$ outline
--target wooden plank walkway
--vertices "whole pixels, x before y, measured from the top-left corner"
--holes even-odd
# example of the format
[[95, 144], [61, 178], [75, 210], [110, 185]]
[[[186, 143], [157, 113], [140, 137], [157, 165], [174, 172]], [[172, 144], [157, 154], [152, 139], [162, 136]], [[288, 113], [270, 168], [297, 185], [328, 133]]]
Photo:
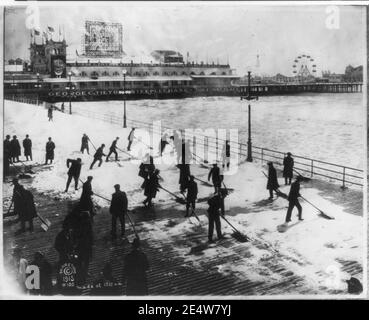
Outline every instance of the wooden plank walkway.
[[[268, 281], [268, 276], [263, 280], [252, 279], [252, 275], [248, 278], [237, 273], [222, 273], [218, 271], [224, 264], [232, 262], [235, 266], [247, 264], [247, 260], [251, 253], [249, 244], [241, 243], [230, 237], [220, 242], [217, 247], [226, 249], [228, 253], [220, 258], [218, 257], [199, 259], [200, 268], [196, 267], [177, 254], [176, 247], [188, 244], [188, 253], [201, 256], [202, 252], [191, 252], [191, 248], [204, 245], [207, 240], [207, 227], [194, 227], [191, 233], [171, 236], [164, 240], [150, 239], [142, 239], [142, 248], [149, 260], [151, 268], [148, 274], [149, 294], [154, 296], [161, 295], [238, 295], [242, 296], [257, 295], [318, 294], [308, 283], [304, 278], [295, 274], [281, 262], [292, 258], [282, 254], [260, 239], [255, 239], [251, 245], [259, 249], [273, 252], [261, 262], [263, 268], [282, 277], [277, 281]], [[42, 251], [50, 262], [55, 266], [57, 261], [57, 254], [53, 247], [55, 237], [61, 228], [61, 224], [68, 210], [68, 201], [55, 199], [32, 189], [32, 179], [22, 180], [22, 184], [34, 194], [38, 212], [52, 222], [52, 226], [48, 232], [43, 232], [40, 227], [40, 222], [35, 219], [35, 232], [14, 236], [14, 232], [19, 226], [11, 223], [12, 218], [7, 218], [4, 223], [4, 253], [7, 254], [10, 248], [15, 245], [24, 248], [25, 258], [31, 261], [35, 251]], [[103, 207], [95, 219], [93, 228], [95, 238], [92, 261], [89, 269], [90, 281], [96, 280], [105, 263], [111, 262], [114, 275], [118, 280], [122, 280], [123, 260], [124, 256], [130, 251], [130, 244], [119, 239], [115, 244], [110, 241], [110, 216], [107, 211], [107, 207]], [[144, 234], [150, 231], [150, 222], [167, 220], [176, 223], [183, 221], [183, 212], [176, 209], [176, 203], [171, 206], [157, 202], [155, 215], [141, 210], [132, 215], [139, 234]], [[339, 260], [343, 267], [341, 271], [347, 271], [353, 276], [362, 277], [362, 266], [355, 261], [347, 261]], [[351, 191], [356, 197], [352, 198], [356, 205], [353, 214], [358, 214], [360, 210], [357, 205], [357, 200], [363, 195], [358, 192]], [[127, 221], [127, 237], [132, 240], [134, 235]], [[85, 289], [83, 294], [89, 294], [89, 290]], [[124, 284], [121, 293], [125, 294]]]

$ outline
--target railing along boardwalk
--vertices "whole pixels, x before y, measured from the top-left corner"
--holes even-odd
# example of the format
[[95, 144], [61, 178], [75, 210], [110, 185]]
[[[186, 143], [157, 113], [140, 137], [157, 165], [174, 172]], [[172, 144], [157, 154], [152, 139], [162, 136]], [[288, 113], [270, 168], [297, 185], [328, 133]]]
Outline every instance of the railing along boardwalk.
[[[329, 162], [297, 155], [294, 154], [293, 157], [295, 161], [294, 169], [302, 175], [312, 178], [317, 177], [323, 178], [335, 183], [340, 183], [343, 189], [349, 186], [363, 187], [364, 178], [364, 171], [353, 167], [340, 165]], [[280, 168], [283, 168], [283, 160], [287, 153], [257, 146], [252, 146], [253, 158], [262, 162], [266, 162], [271, 161]], [[123, 125], [123, 118], [115, 114], [103, 114], [87, 110], [79, 111], [75, 111], [80, 115], [108, 122], [112, 124], [119, 125]], [[225, 140], [221, 138], [199, 134], [205, 141], [205, 148], [215, 153], [221, 153]], [[155, 131], [152, 123], [138, 120], [127, 119], [127, 125], [132, 127], [145, 128]], [[240, 161], [244, 161], [247, 156], [247, 144], [237, 142], [237, 154], [241, 157]], [[162, 126], [162, 130], [172, 131], [173, 129], [168, 127]], [[155, 132], [161, 135], [162, 132]], [[231, 147], [231, 153], [233, 151]]]

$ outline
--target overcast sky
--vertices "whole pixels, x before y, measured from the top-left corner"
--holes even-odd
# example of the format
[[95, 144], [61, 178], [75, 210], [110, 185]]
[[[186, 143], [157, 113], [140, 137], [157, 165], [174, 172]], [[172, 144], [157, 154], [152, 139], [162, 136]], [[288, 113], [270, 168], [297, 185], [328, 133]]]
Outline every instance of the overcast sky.
[[[287, 75], [292, 75], [293, 60], [300, 54], [310, 54], [315, 60], [319, 74], [321, 70], [329, 70], [340, 74], [348, 64], [356, 66], [364, 64], [364, 37], [365, 31], [364, 8], [339, 6], [339, 17], [337, 28], [328, 28], [326, 24], [331, 21], [327, 6], [252, 6], [241, 3], [183, 4], [176, 2], [150, 5], [141, 2], [125, 5], [114, 3], [110, 5], [98, 6], [92, 2], [85, 6], [78, 6], [39, 7], [41, 31], [50, 26], [58, 32], [58, 26], [64, 26], [69, 56], [74, 57], [76, 49], [81, 52], [81, 37], [84, 32], [84, 21], [92, 19], [109, 22], [121, 22], [123, 26], [123, 50], [131, 55], [147, 54], [156, 49], [171, 49], [180, 51], [185, 57], [188, 51], [193, 60], [226, 63], [228, 55], [230, 64], [241, 76], [248, 69], [263, 74], [281, 73]], [[20, 57], [29, 60], [30, 31], [26, 25], [30, 20], [25, 7], [16, 9], [13, 7], [6, 10], [5, 21], [5, 59]], [[256, 55], [260, 55], [260, 68], [256, 68]]]

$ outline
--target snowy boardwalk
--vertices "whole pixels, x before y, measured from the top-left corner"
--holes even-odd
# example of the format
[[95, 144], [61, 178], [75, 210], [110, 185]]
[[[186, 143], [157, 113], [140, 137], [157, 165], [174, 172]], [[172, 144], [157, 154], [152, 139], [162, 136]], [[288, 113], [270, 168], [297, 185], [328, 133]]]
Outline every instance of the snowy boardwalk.
[[[68, 203], [79, 200], [81, 190], [64, 193], [67, 172], [66, 158], [82, 157], [82, 181], [89, 175], [93, 175], [92, 188], [95, 193], [110, 198], [115, 183], [119, 183], [127, 194], [132, 217], [142, 242], [142, 249], [147, 254], [151, 267], [148, 277], [150, 295], [293, 295], [301, 294], [320, 295], [334, 294], [338, 295], [347, 294], [346, 279], [353, 275], [362, 281], [363, 252], [364, 242], [362, 204], [363, 195], [360, 189], [341, 190], [339, 185], [315, 180], [302, 184], [301, 194], [335, 219], [327, 220], [318, 215], [318, 211], [302, 200], [304, 222], [298, 223], [294, 210], [290, 229], [284, 233], [277, 232], [277, 226], [284, 222], [288, 202], [282, 198], [267, 200], [266, 180], [262, 172], [267, 169], [259, 163], [243, 163], [238, 169], [237, 174], [225, 176], [225, 184], [234, 190], [225, 200], [226, 217], [239, 230], [250, 237], [252, 241], [245, 243], [237, 242], [232, 236], [232, 229], [222, 221], [222, 230], [228, 238], [207, 246], [207, 200], [214, 190], [205, 183], [198, 181], [199, 192], [197, 210], [202, 226], [193, 218], [184, 218], [184, 206], [174, 201], [173, 197], [161, 190], [154, 200], [155, 210], [142, 209], [144, 197], [140, 188], [142, 180], [138, 175], [138, 164], [128, 160], [126, 154], [120, 153], [120, 162], [104, 162], [101, 167], [88, 170], [92, 156], [79, 153], [80, 139], [85, 131], [96, 145], [109, 144], [117, 136], [121, 137], [119, 147], [125, 149], [129, 129], [74, 115], [74, 121], [66, 114], [55, 114], [54, 123], [48, 123], [45, 109], [7, 102], [5, 115], [6, 133], [16, 133], [20, 138], [29, 133], [34, 142], [34, 159], [40, 163], [44, 158], [44, 150], [47, 137], [52, 136], [56, 145], [54, 166], [47, 168], [35, 167], [33, 178], [20, 181], [28, 189], [33, 191], [38, 212], [52, 222], [50, 230], [45, 233], [35, 219], [35, 232], [14, 237], [14, 232], [19, 226], [11, 222], [14, 218], [5, 218], [4, 223], [4, 236], [5, 254], [15, 246], [23, 247], [26, 258], [30, 261], [35, 251], [41, 250], [53, 265], [57, 262], [57, 254], [53, 247], [55, 238], [67, 213]], [[127, 242], [112, 243], [110, 237], [111, 220], [107, 201], [94, 197], [94, 201], [101, 207], [95, 219], [94, 228], [95, 242], [89, 272], [91, 281], [96, 279], [106, 262], [112, 262], [114, 276], [121, 280], [124, 256], [131, 248]], [[162, 186], [178, 194], [179, 171], [173, 164], [157, 164], [163, 178]], [[191, 165], [191, 173], [199, 179], [206, 180], [208, 172], [207, 166]], [[12, 189], [9, 183], [5, 183], [3, 188], [4, 210], [7, 210]], [[131, 242], [134, 236], [126, 218], [127, 235]], [[289, 186], [282, 185], [283, 179], [279, 178], [281, 192], [289, 193]], [[26, 119], [40, 118], [37, 127]], [[139, 155], [139, 143], [132, 146], [135, 155]], [[21, 112], [25, 115], [21, 119], [15, 115]], [[170, 147], [163, 156], [168, 157], [171, 151]], [[124, 286], [121, 294], [126, 294]]]
[[[134, 220], [138, 232], [143, 239], [142, 246], [150, 261], [151, 269], [148, 274], [149, 290], [150, 295], [263, 295], [286, 294], [316, 294], [321, 292], [312, 288], [301, 275], [297, 275], [282, 262], [302, 263], [292, 257], [281, 252], [274, 248], [273, 244], [256, 238], [250, 243], [240, 243], [230, 236], [217, 246], [212, 245], [207, 248], [206, 241], [207, 226], [204, 212], [198, 211], [204, 227], [200, 227], [195, 219], [191, 218], [193, 225], [190, 232], [182, 233], [168, 237], [164, 240], [145, 238], [145, 234], [149, 232], [152, 226], [159, 221], [163, 227], [162, 232], [168, 231], [179, 223], [186, 220], [176, 206], [162, 206], [159, 202], [154, 214], [142, 209], [131, 215]], [[46, 233], [41, 230], [38, 220], [34, 233], [13, 237], [12, 233], [17, 229], [19, 225], [11, 224], [12, 219], [6, 219], [4, 230], [5, 249], [15, 245], [23, 247], [27, 258], [31, 261], [33, 253], [40, 250], [45, 253], [51, 263], [56, 266], [57, 254], [53, 247], [55, 236], [60, 229], [68, 207], [68, 200], [56, 200], [50, 196], [35, 192], [35, 199], [37, 203], [38, 212], [52, 222], [50, 230]], [[110, 230], [110, 216], [105, 207], [96, 215], [94, 224], [95, 238], [94, 254], [89, 271], [92, 281], [97, 277], [103, 266], [108, 260], [112, 263], [114, 274], [119, 280], [122, 276], [123, 258], [130, 248], [129, 243], [120, 241], [112, 245], [109, 234]], [[266, 252], [260, 261], [266, 275], [265, 280], [257, 279], [251, 274], [246, 278], [236, 271], [218, 272], [230, 264], [240, 268], [251, 265], [249, 260], [253, 261], [252, 252], [255, 247]], [[361, 211], [357, 203], [361, 197], [360, 191], [346, 190], [343, 204], [355, 209], [351, 212], [358, 215]], [[342, 266], [341, 271], [360, 278], [362, 274], [362, 266], [356, 261], [337, 260]], [[177, 247], [187, 248], [187, 260], [177, 254]], [[333, 190], [332, 185], [322, 182], [315, 182], [320, 189]], [[221, 255], [208, 255], [206, 251], [219, 250], [223, 251]], [[23, 180], [24, 187], [32, 189], [32, 182]], [[128, 224], [128, 237], [131, 241], [134, 235]], [[280, 276], [280, 279], [268, 279], [269, 274]], [[338, 293], [334, 290], [326, 293]], [[189, 262], [197, 261], [198, 265]], [[347, 200], [351, 198], [351, 205]]]

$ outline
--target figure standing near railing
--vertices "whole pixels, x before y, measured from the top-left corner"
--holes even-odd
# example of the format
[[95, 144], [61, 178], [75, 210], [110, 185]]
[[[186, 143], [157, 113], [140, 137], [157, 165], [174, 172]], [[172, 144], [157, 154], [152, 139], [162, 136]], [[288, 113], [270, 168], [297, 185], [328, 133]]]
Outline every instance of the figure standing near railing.
[[220, 169], [217, 164], [218, 163], [214, 163], [213, 166], [209, 172], [208, 176], [208, 180], [209, 182], [211, 177], [214, 187], [214, 194], [218, 193], [218, 192], [221, 187], [222, 182], [224, 177], [220, 173]]
[[81, 145], [81, 150], [80, 150], [83, 155], [85, 149], [87, 150], [87, 154], [89, 154], [89, 147], [88, 140], [89, 142], [89, 137], [84, 133], [82, 138]]
[[269, 196], [270, 194], [269, 200], [273, 199], [273, 191], [274, 191], [279, 188], [279, 185], [277, 177], [277, 173], [274, 167], [272, 162], [268, 162], [269, 169], [268, 170], [268, 175], [267, 188], [269, 191]]
[[51, 105], [48, 109], [48, 121], [53, 121], [53, 109]]
[[127, 151], [130, 151], [131, 146], [133, 142], [133, 141], [135, 138], [134, 131], [135, 133], [135, 128], [133, 127], [130, 132], [127, 139], [128, 139], [128, 142]]
[[224, 146], [223, 144], [222, 155], [222, 162], [223, 160], [222, 166], [224, 170], [225, 166], [229, 169], [230, 163], [230, 144], [229, 140], [226, 140]]
[[286, 219], [286, 223], [290, 222], [291, 221], [291, 217], [292, 211], [295, 206], [298, 210], [298, 218], [301, 222], [302, 218], [302, 208], [298, 200], [298, 197], [300, 197], [300, 186], [301, 176], [297, 176], [295, 182], [292, 183], [288, 197], [289, 205], [287, 212]]
[[283, 176], [285, 179], [285, 185], [291, 185], [291, 181], [293, 177], [293, 174], [294, 160], [291, 156], [291, 154], [292, 153], [288, 152], [286, 157], [284, 158], [283, 163], [284, 168], [283, 169]]
[[26, 158], [26, 161], [29, 161], [29, 156], [31, 161], [33, 160], [32, 157], [32, 143], [31, 138], [30, 140], [28, 133], [23, 141], [24, 154]]
[[186, 200], [186, 213], [185, 217], [188, 217], [189, 215], [189, 210], [191, 206], [191, 215], [193, 215], [195, 211], [195, 206], [197, 198], [198, 192], [198, 188], [197, 184], [194, 180], [194, 176], [192, 175], [191, 174], [190, 179], [186, 187], [187, 191]]

